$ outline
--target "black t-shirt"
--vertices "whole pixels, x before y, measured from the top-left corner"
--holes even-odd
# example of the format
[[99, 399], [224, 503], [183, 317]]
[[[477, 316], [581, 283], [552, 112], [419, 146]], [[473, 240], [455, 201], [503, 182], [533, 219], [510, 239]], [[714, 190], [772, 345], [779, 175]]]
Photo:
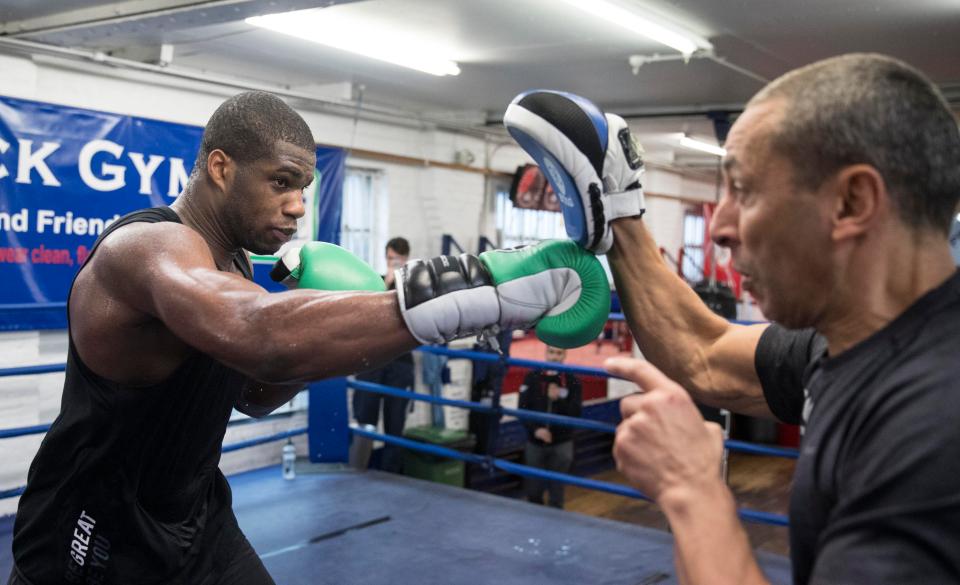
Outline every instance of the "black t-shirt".
[[770, 409], [785, 422], [803, 423], [804, 431], [790, 504], [791, 557], [795, 584], [933, 584], [960, 583], [960, 275], [958, 271], [945, 283], [927, 294], [882, 330], [834, 358], [826, 358], [826, 343], [810, 331], [788, 331], [773, 324], [762, 335], [756, 354], [756, 367]]
[[[60, 413], [46, 435], [30, 467], [27, 487], [20, 500], [14, 528], [13, 553], [17, 572], [22, 579], [34, 585], [82, 584], [86, 585], [195, 584], [233, 560], [235, 536], [239, 530], [231, 508], [230, 488], [218, 467], [221, 444], [232, 409], [246, 378], [240, 373], [197, 351], [165, 380], [154, 385], [137, 387], [115, 383], [96, 374], [83, 363], [71, 336]], [[180, 222], [177, 214], [167, 207], [134, 212], [117, 221], [100, 236], [92, 251], [117, 228], [133, 222]], [[246, 258], [238, 254], [235, 263], [246, 279], [252, 277]]]

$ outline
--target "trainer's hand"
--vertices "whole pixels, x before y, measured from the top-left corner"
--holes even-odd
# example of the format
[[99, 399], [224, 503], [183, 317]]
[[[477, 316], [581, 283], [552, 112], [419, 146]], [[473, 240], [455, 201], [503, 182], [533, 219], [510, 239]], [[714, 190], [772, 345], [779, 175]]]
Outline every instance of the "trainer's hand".
[[621, 400], [622, 421], [618, 427], [613, 450], [618, 469], [638, 489], [659, 502], [677, 495], [681, 496], [711, 487], [721, 480], [720, 471], [723, 448], [723, 432], [719, 425], [705, 422], [688, 393], [647, 361], [625, 358], [613, 358], [606, 361], [605, 366], [609, 373], [633, 381], [642, 388], [643, 393], [627, 396]]

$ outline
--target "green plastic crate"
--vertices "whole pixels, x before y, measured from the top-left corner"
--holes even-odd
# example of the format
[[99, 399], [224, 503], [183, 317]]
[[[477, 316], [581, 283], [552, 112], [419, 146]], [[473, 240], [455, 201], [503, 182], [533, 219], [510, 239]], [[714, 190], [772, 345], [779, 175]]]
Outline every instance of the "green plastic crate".
[[[464, 487], [465, 466], [464, 462], [435, 455], [407, 449], [404, 453], [404, 474], [411, 477], [459, 487]], [[474, 438], [465, 431], [439, 428], [427, 426], [409, 428], [405, 431], [404, 436], [409, 439], [462, 451], [472, 451], [474, 444]]]

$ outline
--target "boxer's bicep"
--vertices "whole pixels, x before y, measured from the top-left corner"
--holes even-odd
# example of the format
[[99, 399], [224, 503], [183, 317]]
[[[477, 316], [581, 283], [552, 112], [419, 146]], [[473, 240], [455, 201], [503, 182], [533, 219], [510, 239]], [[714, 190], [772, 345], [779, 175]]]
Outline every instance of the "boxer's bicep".
[[187, 344], [248, 375], [256, 375], [265, 354], [265, 348], [274, 337], [271, 328], [285, 328], [284, 322], [267, 323], [261, 318], [265, 304], [269, 303], [271, 295], [260, 286], [237, 275], [190, 263], [178, 264], [174, 258], [156, 267], [148, 279], [151, 283], [148, 294], [148, 310], [165, 324], [167, 328]]
[[261, 287], [238, 275], [218, 270], [206, 242], [193, 231], [175, 224], [155, 224], [136, 229], [119, 230], [101, 245], [94, 268], [96, 281], [109, 298], [160, 321], [186, 344], [223, 361], [243, 360], [252, 357], [257, 341], [248, 316], [268, 293]]
[[[417, 345], [401, 320], [396, 294], [302, 289], [271, 294], [241, 276], [217, 270], [206, 244], [193, 231], [159, 230], [149, 237], [117, 239], [104, 253], [97, 280], [110, 281], [110, 297], [158, 320], [187, 345], [252, 378], [268, 383], [284, 383], [319, 379], [373, 367]], [[111, 239], [123, 233], [119, 230]]]
[[[192, 346], [252, 378], [271, 385], [312, 380], [351, 373], [377, 365], [416, 345], [401, 319], [395, 292], [335, 291], [300, 289], [270, 294], [259, 286], [238, 276], [202, 267], [185, 268], [183, 272], [163, 266], [164, 275], [157, 278], [164, 290], [152, 294], [157, 316], [179, 337]], [[272, 410], [273, 397], [264, 404]]]
[[259, 304], [268, 293], [259, 286], [239, 276], [200, 266], [178, 266], [173, 262], [159, 267], [149, 279], [153, 284], [147, 294], [148, 311], [159, 319], [175, 334], [192, 347], [228, 363], [253, 357], [256, 353], [259, 333], [251, 317], [256, 311]]
[[100, 244], [90, 266], [98, 287], [111, 298], [128, 306], [132, 309], [157, 317], [155, 300], [162, 297], [165, 291], [181, 280], [178, 278], [191, 269], [217, 269], [208, 247], [201, 237], [192, 230], [181, 225], [172, 223], [134, 224], [119, 229]]

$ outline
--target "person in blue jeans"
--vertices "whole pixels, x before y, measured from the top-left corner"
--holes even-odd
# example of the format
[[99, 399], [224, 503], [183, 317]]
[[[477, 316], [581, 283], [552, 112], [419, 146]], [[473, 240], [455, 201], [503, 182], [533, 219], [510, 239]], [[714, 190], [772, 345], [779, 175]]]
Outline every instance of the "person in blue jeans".
[[[353, 396], [353, 407], [354, 417], [358, 423], [377, 426], [382, 408], [384, 427], [384, 431], [387, 435], [402, 436], [408, 411], [409, 399], [383, 395], [357, 390]], [[412, 354], [408, 353], [399, 356], [393, 361], [380, 368], [356, 374], [358, 380], [370, 382], [412, 391], [414, 386], [414, 366]], [[383, 278], [389, 290], [393, 290], [395, 286], [394, 272], [407, 262], [410, 252], [409, 242], [404, 237], [396, 237], [387, 242], [385, 249], [387, 271]], [[403, 448], [392, 445], [384, 445], [380, 466], [382, 470], [397, 473], [402, 471]]]
[[[470, 400], [487, 405], [498, 403], [507, 368], [506, 363], [501, 360], [496, 362], [478, 361], [473, 362], [472, 384]], [[471, 411], [468, 420], [468, 428], [476, 439], [475, 452], [479, 454], [492, 454], [496, 452], [499, 429], [499, 418], [494, 415]], [[512, 340], [512, 331], [501, 331], [496, 338], [496, 342], [499, 347], [501, 356], [509, 357]], [[489, 353], [497, 353], [488, 340], [484, 339], [474, 345], [473, 351]]]
[[[429, 389], [430, 395], [436, 397], [442, 397], [443, 379], [443, 371], [447, 363], [447, 356], [439, 355], [427, 352], [421, 352], [422, 363], [421, 361], [423, 383]], [[445, 423], [443, 406], [439, 404], [431, 404], [431, 414], [432, 426], [439, 428], [445, 428]]]

